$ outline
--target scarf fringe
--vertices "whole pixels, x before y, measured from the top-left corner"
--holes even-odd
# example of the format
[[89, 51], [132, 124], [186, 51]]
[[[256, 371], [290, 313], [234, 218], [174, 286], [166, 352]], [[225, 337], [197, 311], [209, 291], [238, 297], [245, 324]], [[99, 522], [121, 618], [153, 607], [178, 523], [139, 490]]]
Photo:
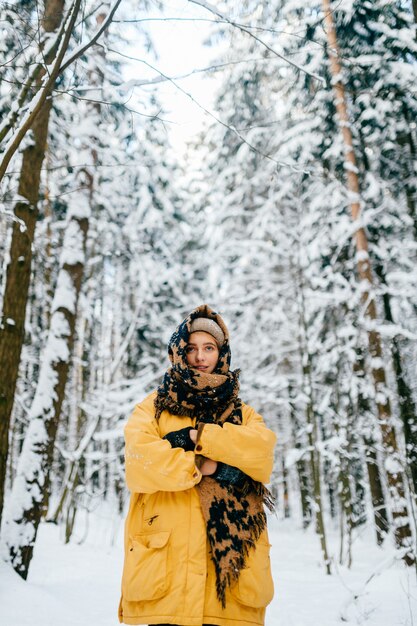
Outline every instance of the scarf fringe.
[[262, 502], [271, 513], [275, 513], [276, 500], [272, 493], [265, 487], [262, 485], [264, 492], [262, 495]]
[[256, 542], [266, 527], [267, 521], [265, 512], [259, 512], [253, 519], [253, 525], [251, 529], [251, 535], [249, 539], [242, 541], [242, 552], [231, 561], [227, 571], [223, 572], [221, 568], [214, 561], [216, 576], [216, 593], [223, 609], [226, 607], [226, 589], [231, 587], [238, 581], [241, 571], [246, 565], [248, 556], [251, 549], [256, 549]]
[[263, 503], [271, 513], [275, 513], [276, 500], [270, 490], [261, 483], [253, 480], [254, 479], [249, 479], [245, 481], [243, 486], [239, 488], [241, 495], [246, 496], [251, 492], [253, 492], [261, 498]]

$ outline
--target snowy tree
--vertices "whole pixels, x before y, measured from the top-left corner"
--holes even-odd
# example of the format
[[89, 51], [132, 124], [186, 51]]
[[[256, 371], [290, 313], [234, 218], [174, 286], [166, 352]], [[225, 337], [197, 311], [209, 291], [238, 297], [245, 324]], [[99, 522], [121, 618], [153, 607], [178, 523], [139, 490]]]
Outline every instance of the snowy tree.
[[[29, 28], [24, 28], [23, 48], [28, 59], [29, 72], [23, 72], [24, 78], [22, 83], [22, 72], [16, 59], [19, 55], [8, 56], [9, 47], [5, 45], [5, 63], [11, 87], [8, 94], [2, 94], [2, 107], [6, 108], [6, 96], [8, 101], [7, 113], [0, 127], [1, 156], [0, 165], [0, 180], [5, 176], [8, 166], [21, 146], [22, 155], [17, 193], [13, 203], [14, 222], [4, 288], [2, 322], [0, 326], [0, 362], [5, 373], [1, 380], [0, 396], [0, 515], [3, 507], [5, 478], [8, 449], [8, 433], [23, 340], [26, 308], [31, 270], [32, 248], [38, 211], [39, 187], [47, 140], [49, 120], [53, 101], [52, 94], [60, 74], [106, 30], [120, 1], [116, 2], [93, 37], [71, 55], [69, 51], [74, 45], [73, 30], [82, 28], [83, 20], [77, 24], [81, 13], [81, 4], [79, 0], [75, 0], [67, 14], [61, 0], [47, 0], [42, 18], [34, 35]], [[18, 3], [16, 7], [6, 8], [6, 24], [10, 24], [6, 31], [6, 41], [11, 39], [14, 26], [13, 14], [20, 9]], [[29, 4], [24, 10], [28, 17], [37, 19], [38, 5]], [[20, 85], [17, 94], [15, 84]]]

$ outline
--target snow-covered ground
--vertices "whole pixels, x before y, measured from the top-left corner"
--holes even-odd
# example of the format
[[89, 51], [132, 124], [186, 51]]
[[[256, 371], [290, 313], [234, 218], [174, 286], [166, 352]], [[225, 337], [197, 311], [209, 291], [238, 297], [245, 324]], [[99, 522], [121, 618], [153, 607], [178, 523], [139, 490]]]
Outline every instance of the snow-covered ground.
[[[394, 551], [387, 546], [382, 550], [375, 547], [371, 534], [366, 532], [354, 541], [352, 570], [336, 565], [332, 576], [326, 576], [321, 563], [318, 540], [312, 531], [302, 532], [293, 521], [283, 522], [271, 517], [270, 529], [276, 596], [267, 613], [266, 626], [335, 626], [345, 624], [357, 624], [369, 626], [412, 626], [417, 623], [417, 592], [416, 573], [395, 560]], [[0, 566], [0, 625], [5, 626], [118, 626], [117, 611], [122, 563], [122, 522], [95, 513], [90, 519], [88, 525], [81, 519], [73, 542], [65, 546], [57, 526], [42, 524], [28, 581], [24, 582], [2, 562]], [[331, 554], [338, 554], [338, 537], [330, 536]]]

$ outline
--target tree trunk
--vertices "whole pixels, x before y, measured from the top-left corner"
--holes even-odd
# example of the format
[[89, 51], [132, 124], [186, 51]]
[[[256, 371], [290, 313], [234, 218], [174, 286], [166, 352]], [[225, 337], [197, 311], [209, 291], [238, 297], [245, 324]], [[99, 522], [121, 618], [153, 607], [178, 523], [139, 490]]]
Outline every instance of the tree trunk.
[[[403, 370], [399, 337], [392, 338], [392, 354], [394, 369], [396, 380], [400, 414], [403, 425], [407, 466], [411, 476], [415, 498], [417, 493], [417, 409], [414, 400], [412, 390], [408, 384]], [[385, 319], [389, 322], [394, 324], [389, 293], [385, 292], [383, 296]], [[386, 286], [385, 274], [382, 266], [379, 263], [376, 267], [376, 273], [380, 279], [382, 284]]]
[[417, 214], [416, 201], [417, 187], [416, 176], [417, 152], [413, 136], [411, 130], [413, 122], [413, 117], [404, 103], [402, 108], [405, 122], [405, 130], [397, 139], [399, 145], [407, 151], [403, 160], [404, 179], [404, 187], [409, 214], [413, 222], [413, 230], [414, 238], [417, 242]]
[[365, 449], [365, 455], [373, 509], [377, 544], [381, 546], [389, 530], [389, 525], [387, 512], [384, 494], [379, 467], [376, 449], [376, 441], [368, 437], [364, 437]]
[[[366, 234], [363, 226], [356, 229], [357, 266], [360, 282], [368, 339], [368, 347], [371, 358], [371, 367], [375, 390], [375, 399], [386, 459], [385, 466], [392, 503], [392, 511], [395, 541], [398, 547], [404, 550], [404, 560], [409, 565], [413, 565], [415, 561], [409, 515], [404, 486], [404, 475], [392, 420], [391, 409], [387, 388], [380, 336], [376, 329], [378, 319], [373, 289], [373, 279]], [[358, 222], [361, 215], [359, 179], [344, 86], [341, 78], [342, 70], [339, 60], [339, 50], [330, 0], [322, 0], [324, 19], [327, 31], [329, 57], [336, 108], [343, 140], [345, 153], [345, 169], [347, 173], [347, 185], [351, 200], [351, 213], [353, 221]]]
[[[70, 392], [71, 396], [68, 419], [68, 446], [73, 451], [66, 465], [65, 476], [69, 476], [68, 482], [64, 477], [64, 486], [56, 509], [53, 515], [48, 518], [58, 523], [60, 518], [65, 519], [65, 543], [70, 541], [75, 524], [78, 509], [77, 502], [77, 490], [82, 482], [83, 458], [77, 454], [77, 447], [80, 443], [81, 434], [84, 426], [84, 414], [81, 408], [86, 390], [83, 362], [83, 357], [85, 348], [87, 321], [85, 317], [78, 318], [76, 333], [77, 341], [74, 350], [74, 355], [72, 368], [73, 374], [73, 388]], [[91, 165], [97, 165], [100, 146], [98, 137], [95, 132], [100, 128], [101, 118], [101, 105], [98, 101], [94, 102], [94, 93], [89, 92], [93, 102], [87, 104], [87, 110], [86, 114], [90, 119], [92, 127], [95, 129], [84, 146], [85, 151], [89, 150], [91, 154]], [[101, 47], [94, 51], [97, 58], [90, 61], [89, 84], [93, 85], [102, 86], [104, 78], [103, 69], [105, 65], [105, 50]], [[89, 202], [93, 211], [92, 201], [95, 181], [94, 168], [85, 167], [83, 173], [87, 179], [90, 192]], [[102, 11], [96, 17], [97, 26], [102, 25], [106, 17], [106, 13]], [[97, 100], [101, 97], [98, 93]]]
[[[350, 482], [350, 476], [347, 459], [343, 458], [341, 461], [339, 476], [339, 489], [341, 516], [341, 524], [344, 530], [346, 528], [346, 539], [343, 531], [340, 549], [340, 564], [344, 563], [345, 553], [347, 558], [347, 565], [350, 569], [352, 562], [352, 553], [351, 549], [352, 541], [353, 519], [352, 498], [352, 494]], [[346, 551], [344, 550], [344, 546], [346, 546]]]
[[283, 453], [282, 458], [282, 463], [281, 467], [282, 473], [283, 498], [284, 518], [286, 519], [290, 517], [289, 491], [288, 488], [288, 473], [285, 462], [285, 456]]
[[[352, 469], [352, 453], [351, 446], [355, 425], [351, 413], [351, 409], [350, 405], [344, 406], [341, 397], [340, 381], [343, 376], [341, 368], [337, 365], [333, 385], [333, 392], [332, 396], [334, 399], [331, 407], [334, 414], [333, 426], [335, 435], [339, 440], [337, 479], [336, 479], [341, 528], [341, 536], [339, 560], [341, 565], [347, 562], [347, 566], [350, 568], [352, 563], [352, 532], [354, 524], [353, 522]], [[334, 335], [335, 345], [338, 345], [337, 335]], [[327, 483], [332, 484], [331, 476]]]
[[326, 488], [329, 506], [330, 515], [332, 519], [336, 519], [337, 513], [337, 494], [335, 486], [335, 482], [338, 483], [334, 479], [333, 473], [332, 469], [331, 464], [328, 459], [324, 459], [323, 464], [323, 481]]
[[313, 414], [313, 409], [309, 402], [307, 409], [307, 421], [312, 427], [308, 435], [310, 452], [310, 464], [313, 481], [314, 507], [315, 513], [316, 532], [319, 536], [322, 554], [327, 574], [331, 574], [330, 560], [328, 555], [326, 538], [322, 506], [322, 497], [320, 479], [320, 458], [317, 449], [315, 435], [317, 430], [315, 426], [315, 418]]
[[306, 465], [306, 462], [303, 460], [298, 460], [296, 464], [299, 481], [301, 503], [302, 513], [302, 520], [303, 528], [306, 529], [310, 525], [312, 517], [311, 497], [310, 490], [310, 483]]
[[352, 505], [353, 509], [353, 524], [354, 528], [361, 526], [367, 522], [367, 514], [366, 491], [364, 476], [363, 460], [359, 455], [358, 446], [358, 439], [356, 435], [354, 444], [355, 455], [350, 466], [350, 472], [353, 478], [354, 492]]
[[[389, 528], [388, 517], [381, 477], [378, 462], [375, 439], [372, 435], [372, 430], [368, 428], [366, 430], [367, 434], [363, 436], [365, 448], [365, 459], [367, 470], [373, 510], [376, 534], [377, 544], [381, 546]], [[367, 416], [371, 416], [371, 408], [369, 399], [363, 394], [361, 382], [365, 380], [365, 372], [364, 357], [361, 349], [357, 348], [356, 353], [357, 357], [354, 366], [354, 372], [359, 381], [359, 387], [357, 401], [357, 415], [361, 419], [363, 415], [365, 425], [368, 421]]]
[[[72, 33], [80, 14], [81, 0], [73, 0], [73, 3], [58, 31], [55, 38], [48, 37], [48, 31], [45, 36], [40, 38], [42, 42], [40, 49], [39, 61], [34, 61], [29, 65], [26, 80], [8, 117], [2, 125], [0, 132], [1, 140], [5, 139], [10, 132], [10, 136], [1, 153], [0, 160], [0, 182], [5, 175], [10, 162], [17, 152], [28, 133], [32, 128], [37, 118], [51, 95], [60, 72], [66, 65], [61, 65], [69, 45]], [[42, 26], [49, 28], [58, 21], [62, 21], [62, 10], [56, 14], [57, 9], [61, 4], [61, 0], [51, 0], [47, 6], [42, 22]], [[25, 110], [20, 120], [17, 111], [26, 104]], [[43, 47], [48, 42], [48, 52], [43, 56]], [[32, 95], [30, 102], [27, 102], [30, 91]]]
[[[312, 517], [311, 496], [311, 490], [309, 476], [306, 462], [304, 458], [299, 458], [296, 462], [296, 467], [298, 476], [301, 502], [301, 506], [303, 525], [303, 529], [307, 528], [311, 522]], [[301, 450], [304, 446], [298, 434], [300, 430], [300, 425], [293, 399], [293, 394], [291, 386], [289, 386], [288, 393], [290, 404], [290, 412], [291, 428], [294, 441], [294, 445], [297, 450]]]
[[85, 250], [90, 206], [80, 194], [80, 198], [73, 198], [74, 211], [69, 211], [68, 225], [65, 234], [56, 289], [52, 306], [51, 324], [44, 353], [41, 360], [41, 367], [35, 395], [30, 412], [30, 419], [12, 490], [8, 512], [4, 521], [3, 546], [4, 555], [21, 577], [26, 579], [42, 514], [45, 497], [49, 487], [49, 474], [53, 457], [53, 450], [62, 404], [64, 398], [73, 341], [78, 299], [85, 262]]
[[[0, 523], [3, 509], [7, 464], [9, 429], [22, 347], [24, 339], [26, 308], [31, 273], [32, 247], [38, 211], [37, 207], [42, 165], [45, 154], [50, 113], [53, 101], [48, 97], [32, 125], [33, 141], [23, 152], [18, 191], [18, 196], [26, 199], [17, 202], [14, 209], [15, 215], [26, 225], [23, 230], [20, 223], [14, 223], [8, 264], [7, 267], [2, 316], [0, 323], [0, 419]], [[46, 0], [43, 27], [46, 32], [55, 32], [63, 19], [64, 0]]]
[[301, 330], [299, 342], [300, 350], [300, 360], [302, 364], [303, 382], [304, 392], [307, 398], [306, 413], [307, 432], [309, 455], [309, 462], [312, 479], [313, 501], [312, 506], [315, 516], [315, 527], [316, 531], [319, 536], [322, 555], [327, 574], [331, 575], [331, 567], [328, 553], [323, 513], [321, 479], [320, 472], [320, 454], [318, 448], [318, 431], [316, 413], [314, 403], [312, 372], [312, 358], [309, 351], [307, 338], [308, 333], [304, 297], [304, 286], [299, 262], [298, 267], [298, 275], [296, 281], [296, 286], [298, 303], [299, 319]]

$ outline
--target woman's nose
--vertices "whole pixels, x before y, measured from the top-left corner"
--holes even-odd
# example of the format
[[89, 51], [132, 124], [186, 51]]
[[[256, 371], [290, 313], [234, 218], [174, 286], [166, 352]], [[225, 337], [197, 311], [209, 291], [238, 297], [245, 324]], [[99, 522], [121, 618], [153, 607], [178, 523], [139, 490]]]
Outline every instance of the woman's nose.
[[202, 350], [197, 350], [196, 356], [197, 360], [198, 361], [202, 361], [204, 357], [204, 351]]

